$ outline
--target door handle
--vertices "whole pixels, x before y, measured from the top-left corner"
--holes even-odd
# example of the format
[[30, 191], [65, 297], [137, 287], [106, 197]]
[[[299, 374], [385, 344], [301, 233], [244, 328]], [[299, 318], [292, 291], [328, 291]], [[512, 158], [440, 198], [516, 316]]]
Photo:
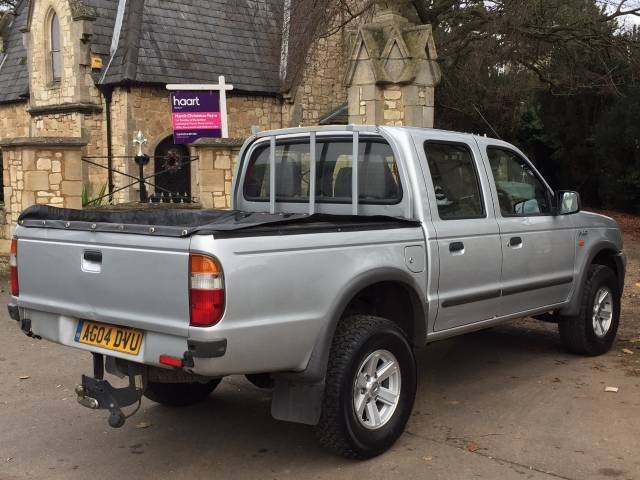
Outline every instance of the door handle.
[[509, 246], [512, 247], [517, 247], [522, 245], [523, 243], [522, 238], [518, 236], [516, 237], [512, 237], [509, 241]]
[[84, 251], [84, 260], [91, 262], [97, 263], [101, 263], [102, 259], [102, 253], [101, 251], [93, 250], [88, 250]]
[[453, 242], [449, 244], [449, 249], [451, 253], [455, 253], [460, 252], [464, 250], [464, 243], [462, 242]]

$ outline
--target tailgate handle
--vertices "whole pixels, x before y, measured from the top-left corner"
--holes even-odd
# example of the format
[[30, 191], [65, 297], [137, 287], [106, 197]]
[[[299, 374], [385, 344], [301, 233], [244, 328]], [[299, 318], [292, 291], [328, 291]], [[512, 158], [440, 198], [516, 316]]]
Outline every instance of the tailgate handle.
[[102, 261], [102, 252], [97, 250], [87, 250], [85, 251], [84, 252], [84, 260], [91, 262], [97, 263], [101, 263]]

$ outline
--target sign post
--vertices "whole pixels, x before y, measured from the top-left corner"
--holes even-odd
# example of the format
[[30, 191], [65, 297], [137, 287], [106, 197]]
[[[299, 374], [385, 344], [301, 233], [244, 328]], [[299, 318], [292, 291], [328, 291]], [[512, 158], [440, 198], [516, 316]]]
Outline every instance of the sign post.
[[219, 76], [219, 84], [169, 84], [165, 87], [171, 92], [172, 118], [175, 144], [190, 144], [200, 138], [229, 138], [226, 96], [227, 91], [233, 90], [233, 85], [226, 84], [224, 76]]

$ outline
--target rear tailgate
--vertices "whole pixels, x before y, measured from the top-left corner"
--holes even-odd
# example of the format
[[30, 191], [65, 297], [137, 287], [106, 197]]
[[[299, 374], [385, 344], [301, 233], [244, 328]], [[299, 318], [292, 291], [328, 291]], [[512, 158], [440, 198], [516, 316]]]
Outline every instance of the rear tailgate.
[[187, 338], [189, 323], [189, 238], [159, 237], [155, 236], [32, 228], [19, 228], [17, 232], [18, 242], [18, 274], [20, 285], [19, 306], [29, 309], [136, 328]]

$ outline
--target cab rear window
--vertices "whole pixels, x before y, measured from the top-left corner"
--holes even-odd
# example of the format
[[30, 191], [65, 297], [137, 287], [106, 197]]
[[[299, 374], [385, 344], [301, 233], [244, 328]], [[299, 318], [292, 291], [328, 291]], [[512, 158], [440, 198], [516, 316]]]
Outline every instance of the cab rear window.
[[[396, 160], [390, 146], [382, 140], [361, 138], [359, 142], [358, 167], [358, 196], [360, 204], [398, 204], [402, 199], [402, 192]], [[352, 203], [352, 167], [353, 145], [350, 139], [318, 139], [316, 146], [316, 203]], [[277, 202], [308, 202], [310, 189], [310, 149], [308, 141], [283, 141], [276, 144], [275, 167], [275, 189]], [[244, 198], [249, 201], [260, 202], [268, 202], [270, 198], [270, 148], [267, 144], [256, 149], [249, 162], [243, 188]]]

